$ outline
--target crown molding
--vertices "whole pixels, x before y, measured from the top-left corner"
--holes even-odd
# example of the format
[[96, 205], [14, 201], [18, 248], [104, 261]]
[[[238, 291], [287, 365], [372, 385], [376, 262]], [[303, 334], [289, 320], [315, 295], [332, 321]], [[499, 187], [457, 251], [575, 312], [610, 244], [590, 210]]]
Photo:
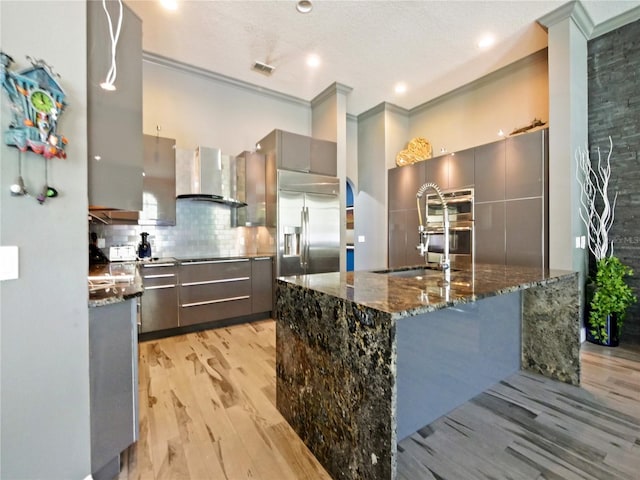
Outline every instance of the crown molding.
[[591, 38], [595, 38], [634, 22], [640, 20], [640, 5], [610, 19], [595, 26]]
[[389, 111], [389, 112], [401, 114], [405, 115], [409, 115], [410, 111], [404, 108], [388, 102], [383, 102], [360, 114], [356, 117], [358, 121], [365, 120], [377, 114]]
[[537, 22], [546, 29], [558, 23], [567, 19], [572, 19], [575, 24], [582, 33], [586, 39], [590, 38], [594, 29], [594, 24], [591, 18], [581, 2], [577, 0], [573, 0], [563, 5], [549, 13], [539, 18]]
[[346, 95], [350, 93], [354, 88], [335, 82], [330, 85], [318, 95], [312, 99], [310, 103], [312, 107], [313, 107], [326, 100], [333, 95], [338, 94], [342, 94]]
[[145, 62], [200, 76], [219, 83], [236, 87], [250, 92], [256, 94], [284, 101], [301, 106], [310, 107], [311, 103], [306, 100], [247, 82], [215, 72], [183, 62], [146, 51], [143, 51], [143, 62]]

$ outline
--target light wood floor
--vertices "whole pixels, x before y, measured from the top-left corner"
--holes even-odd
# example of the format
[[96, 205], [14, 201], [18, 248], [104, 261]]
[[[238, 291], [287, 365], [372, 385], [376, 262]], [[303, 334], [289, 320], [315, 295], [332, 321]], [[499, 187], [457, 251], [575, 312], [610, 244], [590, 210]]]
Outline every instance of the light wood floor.
[[[118, 480], [149, 479], [210, 479], [321, 480], [330, 478], [275, 409], [275, 323], [270, 320], [140, 343], [140, 440], [123, 455], [123, 467]], [[399, 443], [398, 473], [400, 479], [570, 479], [575, 478], [638, 479], [640, 470], [640, 345], [611, 349], [585, 343], [581, 351], [583, 388], [575, 388], [526, 373], [516, 374]]]

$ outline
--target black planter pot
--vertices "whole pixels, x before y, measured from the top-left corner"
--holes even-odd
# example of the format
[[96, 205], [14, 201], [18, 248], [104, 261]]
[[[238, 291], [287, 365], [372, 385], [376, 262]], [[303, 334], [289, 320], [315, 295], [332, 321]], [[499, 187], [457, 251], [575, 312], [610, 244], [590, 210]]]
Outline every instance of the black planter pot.
[[595, 339], [591, 333], [591, 326], [587, 316], [586, 323], [587, 336], [586, 337], [589, 342], [600, 345], [610, 347], [617, 347], [619, 344], [619, 334], [617, 322], [617, 316], [614, 314], [612, 314], [607, 316], [605, 328], [607, 335], [606, 341], [602, 339]]

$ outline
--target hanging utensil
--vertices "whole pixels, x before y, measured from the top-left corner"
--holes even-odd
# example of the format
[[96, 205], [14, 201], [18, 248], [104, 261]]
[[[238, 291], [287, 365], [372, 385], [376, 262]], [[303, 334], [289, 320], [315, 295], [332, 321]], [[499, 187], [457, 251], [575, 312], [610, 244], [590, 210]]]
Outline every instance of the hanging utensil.
[[22, 152], [18, 149], [18, 159], [19, 157], [18, 166], [18, 176], [15, 183], [10, 186], [11, 195], [16, 196], [22, 196], [27, 194], [27, 192], [22, 175]]

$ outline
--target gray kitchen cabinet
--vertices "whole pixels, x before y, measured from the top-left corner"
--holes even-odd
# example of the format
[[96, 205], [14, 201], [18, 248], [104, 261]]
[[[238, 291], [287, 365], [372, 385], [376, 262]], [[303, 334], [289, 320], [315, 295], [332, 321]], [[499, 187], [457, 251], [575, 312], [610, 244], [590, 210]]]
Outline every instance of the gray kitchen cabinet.
[[545, 257], [548, 247], [546, 237], [547, 230], [544, 209], [544, 201], [543, 197], [505, 201], [506, 262], [509, 265], [517, 265], [543, 268], [549, 263]]
[[135, 298], [122, 302], [97, 307], [89, 309], [90, 383], [91, 463], [92, 477], [96, 480], [111, 479], [119, 475], [119, 454], [138, 439], [138, 353], [136, 312], [137, 304]]
[[235, 219], [232, 218], [232, 226], [266, 226], [266, 172], [265, 155], [256, 152], [244, 151], [236, 157], [237, 183], [238, 200], [245, 202], [247, 206], [232, 210], [232, 216], [235, 215]]
[[234, 259], [230, 260], [209, 260], [181, 262], [179, 267], [180, 289], [179, 296], [180, 300], [179, 319], [180, 326], [186, 326], [233, 318], [250, 314], [252, 309], [251, 294], [251, 264], [249, 259]]
[[[111, 64], [110, 34], [102, 2], [87, 2], [87, 104], [88, 178], [89, 205], [91, 209], [119, 209], [131, 211], [142, 210], [143, 186], [142, 92], [142, 22], [127, 6], [123, 5], [123, 20], [118, 49], [116, 91], [108, 91], [101, 88]], [[112, 18], [118, 18], [118, 2], [106, 2]]]
[[261, 147], [261, 152], [266, 155], [274, 151], [276, 168], [278, 169], [293, 170], [308, 173], [314, 173], [331, 176], [337, 176], [337, 146], [335, 142], [312, 138], [307, 136], [279, 130], [275, 130], [258, 142]]
[[501, 140], [493, 143], [480, 146], [475, 148], [475, 186], [474, 190], [475, 202], [482, 202], [501, 201], [505, 199], [505, 168], [506, 140]]
[[388, 268], [394, 268], [421, 264], [425, 263], [425, 258], [420, 256], [416, 247], [419, 241], [418, 236], [418, 217], [417, 208], [403, 210], [395, 210], [389, 212], [389, 233], [388, 256]]
[[505, 265], [505, 201], [499, 201], [497, 202], [481, 203], [475, 205], [475, 219], [474, 224], [475, 232], [475, 262], [481, 263]]
[[549, 130], [546, 129], [506, 138], [506, 199], [512, 199], [542, 196], [546, 185], [545, 176], [545, 162], [548, 138], [547, 131]]
[[416, 209], [416, 194], [421, 185], [425, 183], [426, 173], [426, 162], [424, 161], [409, 165], [400, 167], [396, 167], [388, 170], [388, 207], [390, 211], [393, 210]]
[[337, 145], [335, 142], [319, 139], [311, 138], [310, 159], [310, 165], [309, 170], [310, 172], [334, 177], [337, 176]]
[[441, 190], [447, 190], [449, 187], [449, 166], [450, 154], [437, 157], [426, 160], [426, 182], [435, 183], [439, 186]]
[[473, 187], [474, 183], [474, 148], [470, 149], [464, 150], [455, 153], [448, 156], [448, 189], [455, 189], [463, 187]]
[[272, 257], [256, 257], [251, 260], [251, 293], [252, 313], [272, 312], [273, 308], [273, 261]]
[[140, 267], [144, 288], [144, 294], [141, 299], [141, 318], [140, 333], [145, 333], [178, 327], [178, 268], [176, 263], [163, 263], [145, 263]]
[[138, 224], [143, 225], [175, 225], [176, 221], [176, 156], [175, 147], [176, 143], [174, 139], [160, 137], [152, 135], [143, 135], [144, 153], [143, 202], [142, 210], [139, 215]]

